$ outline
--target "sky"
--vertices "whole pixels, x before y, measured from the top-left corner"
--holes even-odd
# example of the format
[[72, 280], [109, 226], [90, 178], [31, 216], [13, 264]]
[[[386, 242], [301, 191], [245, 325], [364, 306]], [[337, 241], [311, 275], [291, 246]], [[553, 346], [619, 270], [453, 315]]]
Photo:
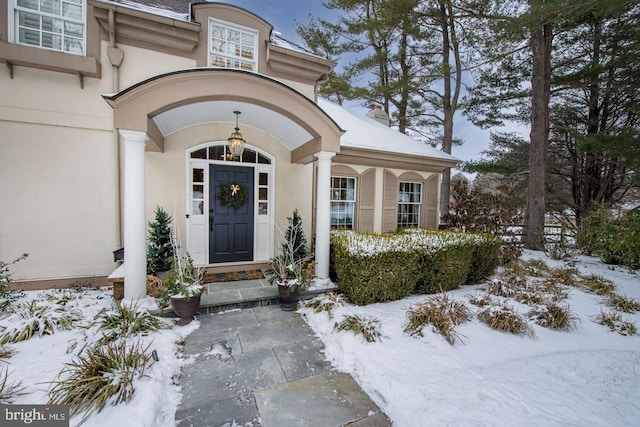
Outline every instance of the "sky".
[[[293, 42], [303, 45], [302, 41], [295, 31], [296, 23], [304, 24], [308, 23], [310, 14], [317, 17], [330, 18], [337, 12], [324, 8], [322, 0], [226, 0], [221, 2], [232, 4], [243, 8], [254, 13], [273, 25], [275, 31], [281, 32], [282, 37]], [[490, 137], [490, 131], [478, 128], [468, 121], [458, 111], [454, 121], [454, 137], [464, 141], [463, 145], [453, 147], [452, 155], [464, 161], [475, 160], [481, 157], [481, 152], [489, 147]], [[345, 103], [346, 108], [357, 114], [364, 115], [367, 109], [358, 101]], [[527, 129], [514, 125], [498, 129], [502, 131], [519, 132], [525, 139], [528, 135]]]

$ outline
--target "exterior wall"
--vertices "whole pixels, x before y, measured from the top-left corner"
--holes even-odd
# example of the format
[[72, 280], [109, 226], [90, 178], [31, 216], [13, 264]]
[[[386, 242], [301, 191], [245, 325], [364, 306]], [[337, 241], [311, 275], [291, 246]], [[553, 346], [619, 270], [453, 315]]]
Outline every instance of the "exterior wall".
[[4, 207], [0, 212], [0, 259], [8, 261], [25, 252], [30, 254], [28, 258], [12, 267], [14, 280], [31, 280], [88, 277], [108, 275], [114, 268], [112, 251], [119, 247], [117, 195], [117, 154], [116, 135], [113, 129], [113, 112], [99, 94], [111, 92], [111, 80], [108, 74], [101, 79], [84, 77], [82, 89], [79, 76], [13, 65], [13, 80], [5, 66], [0, 72], [0, 193]]
[[422, 183], [421, 226], [429, 228], [437, 228], [439, 223], [439, 214], [437, 209], [439, 193], [439, 173], [418, 172], [398, 169], [375, 168], [359, 165], [336, 164], [332, 164], [332, 176], [341, 176], [356, 177], [357, 183], [355, 229], [360, 232], [388, 232], [395, 231], [397, 227], [398, 181], [413, 181]]
[[124, 53], [124, 60], [120, 68], [120, 88], [121, 90], [152, 77], [166, 73], [182, 69], [192, 68], [196, 66], [196, 61], [191, 59], [180, 57], [159, 52], [126, 45], [117, 45]]

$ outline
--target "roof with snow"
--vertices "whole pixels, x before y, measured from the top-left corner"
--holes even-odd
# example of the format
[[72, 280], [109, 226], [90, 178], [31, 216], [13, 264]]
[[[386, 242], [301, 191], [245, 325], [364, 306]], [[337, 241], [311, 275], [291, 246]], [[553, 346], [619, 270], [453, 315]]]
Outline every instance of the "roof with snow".
[[345, 132], [341, 138], [341, 146], [376, 151], [395, 153], [400, 152], [406, 154], [459, 162], [461, 161], [453, 156], [414, 139], [409, 136], [382, 124], [372, 119], [354, 114], [342, 106], [320, 98], [318, 104]]

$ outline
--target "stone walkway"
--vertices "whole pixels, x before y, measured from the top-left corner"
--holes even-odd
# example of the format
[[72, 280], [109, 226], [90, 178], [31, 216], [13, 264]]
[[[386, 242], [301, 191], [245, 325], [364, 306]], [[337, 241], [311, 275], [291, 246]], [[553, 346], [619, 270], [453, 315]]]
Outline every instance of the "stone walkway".
[[322, 354], [323, 345], [297, 312], [282, 312], [276, 304], [235, 310], [228, 312], [199, 315], [201, 326], [186, 339], [184, 357], [193, 361], [184, 366], [181, 382], [183, 400], [176, 414], [176, 421], [180, 427], [188, 426], [227, 427], [233, 426], [252, 427], [287, 427], [390, 426], [390, 422], [350, 376], [333, 370]]

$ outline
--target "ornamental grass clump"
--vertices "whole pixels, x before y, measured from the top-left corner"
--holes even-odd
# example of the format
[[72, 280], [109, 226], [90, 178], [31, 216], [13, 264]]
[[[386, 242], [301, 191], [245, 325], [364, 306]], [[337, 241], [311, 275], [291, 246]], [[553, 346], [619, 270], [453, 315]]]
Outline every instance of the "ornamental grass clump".
[[18, 396], [26, 394], [21, 382], [9, 382], [9, 369], [7, 366], [4, 371], [0, 370], [0, 404], [7, 405], [13, 403], [14, 399]]
[[580, 321], [579, 317], [572, 312], [569, 305], [561, 305], [554, 302], [548, 302], [548, 303], [540, 307], [534, 309], [529, 312], [528, 316], [533, 319], [535, 323], [543, 327], [555, 330], [560, 330], [569, 331], [575, 329], [578, 321]]
[[534, 331], [529, 325], [525, 317], [521, 315], [511, 307], [505, 304], [497, 307], [493, 306], [481, 311], [477, 315], [478, 319], [493, 329], [518, 335], [534, 336]]
[[10, 310], [12, 304], [19, 299], [24, 297], [24, 293], [19, 290], [15, 290], [10, 288], [11, 279], [10, 266], [27, 258], [28, 254], [25, 253], [11, 262], [5, 262], [0, 260], [0, 314], [1, 314]]
[[102, 339], [98, 342], [102, 344], [120, 339], [136, 335], [147, 335], [151, 332], [154, 332], [166, 327], [158, 318], [152, 315], [145, 310], [140, 310], [135, 303], [127, 304], [122, 303], [119, 305], [114, 303], [110, 311], [103, 310], [98, 316], [97, 322], [99, 329], [102, 334]]
[[334, 330], [341, 332], [348, 331], [352, 332], [355, 336], [359, 334], [363, 336], [363, 341], [369, 342], [369, 343], [381, 340], [381, 335], [378, 329], [380, 324], [380, 321], [374, 317], [370, 316], [346, 315], [343, 320], [334, 324]]
[[69, 405], [72, 416], [85, 412], [81, 424], [95, 411], [100, 412], [107, 404], [116, 405], [120, 403], [130, 401], [135, 391], [135, 382], [144, 375], [145, 370], [153, 362], [148, 346], [144, 347], [139, 343], [130, 344], [125, 341], [118, 341], [102, 346], [95, 346], [79, 356], [72, 362], [67, 364], [58, 375], [49, 393], [49, 404], [58, 404]]
[[613, 292], [607, 295], [606, 294], [605, 304], [619, 311], [630, 313], [640, 311], [640, 303], [633, 298], [627, 297]]
[[613, 332], [617, 332], [621, 335], [626, 336], [632, 336], [637, 334], [637, 329], [634, 322], [627, 319], [622, 319], [622, 314], [614, 310], [610, 310], [609, 312], [602, 311], [595, 317], [594, 322], [608, 327]]
[[333, 309], [337, 307], [343, 306], [345, 302], [343, 296], [334, 292], [328, 292], [328, 293], [320, 295], [308, 301], [304, 302], [304, 305], [309, 308], [315, 313], [326, 312], [330, 320], [333, 316]]
[[8, 326], [0, 325], [2, 331], [0, 334], [0, 344], [20, 342], [29, 339], [36, 333], [40, 336], [47, 335], [52, 335], [58, 330], [67, 330], [78, 325], [83, 321], [83, 317], [80, 311], [73, 309], [67, 309], [63, 307], [54, 308], [47, 305], [39, 305], [34, 299], [29, 303], [19, 304], [15, 309], [15, 314], [9, 318], [5, 319], [5, 323], [11, 322]]
[[610, 280], [606, 279], [601, 276], [597, 275], [589, 275], [581, 278], [579, 283], [579, 287], [591, 293], [601, 296], [606, 296], [612, 294], [616, 288], [614, 283]]
[[423, 336], [423, 328], [428, 324], [432, 325], [433, 332], [438, 333], [444, 337], [452, 346], [456, 338], [460, 339], [455, 330], [456, 326], [471, 320], [472, 314], [468, 307], [462, 302], [450, 299], [446, 293], [442, 293], [434, 296], [423, 302], [415, 304], [409, 308], [407, 312], [408, 322], [403, 331], [413, 336]]

